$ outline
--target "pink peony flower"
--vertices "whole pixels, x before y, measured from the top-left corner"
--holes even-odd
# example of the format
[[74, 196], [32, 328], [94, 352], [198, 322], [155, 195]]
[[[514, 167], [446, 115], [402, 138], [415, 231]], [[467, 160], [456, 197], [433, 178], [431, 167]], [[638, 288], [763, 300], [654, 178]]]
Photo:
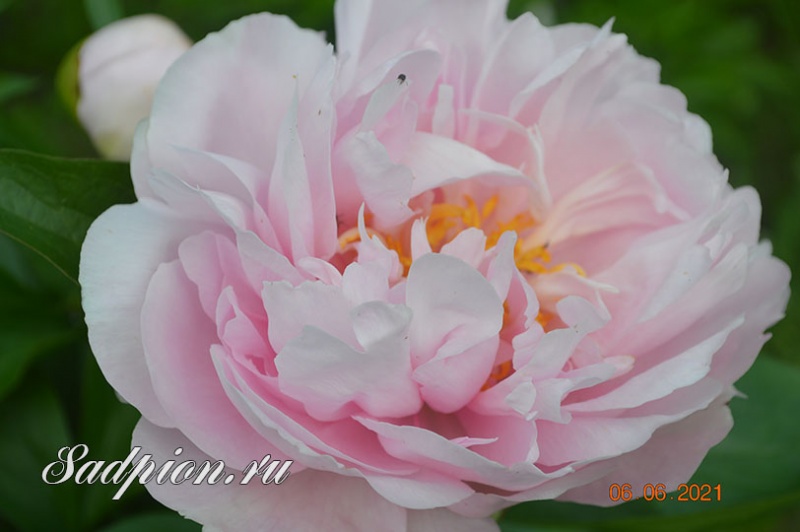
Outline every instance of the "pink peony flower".
[[198, 43], [172, 67], [158, 88], [149, 122], [136, 133], [131, 171], [139, 203], [112, 207], [93, 224], [83, 247], [80, 278], [91, 345], [108, 382], [143, 414], [132, 441], [165, 461], [179, 445], [186, 458], [222, 460], [234, 471], [265, 455], [294, 460], [291, 477], [280, 485], [146, 485], [156, 499], [201, 523], [224, 530], [498, 530], [488, 515], [520, 501], [554, 498], [608, 506], [610, 483], [630, 483], [636, 495], [650, 482], [673, 488], [690, 477], [710, 447], [724, 438], [733, 423], [726, 403], [768, 336], [763, 332], [783, 315], [790, 272], [759, 239], [760, 200], [751, 188], [733, 190], [713, 153], [707, 123], [688, 113], [681, 92], [659, 84], [659, 64], [637, 55], [623, 36], [583, 24], [544, 28], [530, 13], [508, 22], [504, 2], [339, 0], [336, 7], [337, 53], [316, 32], [299, 29], [287, 18], [265, 14], [247, 17]]
[[78, 73], [80, 93], [77, 114], [99, 152], [105, 157], [118, 160], [129, 160], [135, 130], [138, 122], [149, 115], [155, 89], [168, 67], [183, 53], [191, 47], [191, 42], [178, 26], [166, 18], [156, 15], [139, 15], [114, 22], [91, 35], [81, 47]]

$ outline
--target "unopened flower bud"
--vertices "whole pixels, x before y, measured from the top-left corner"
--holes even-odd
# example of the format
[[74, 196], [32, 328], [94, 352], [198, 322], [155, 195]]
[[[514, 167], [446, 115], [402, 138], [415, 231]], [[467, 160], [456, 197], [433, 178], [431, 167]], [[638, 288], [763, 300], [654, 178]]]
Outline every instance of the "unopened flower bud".
[[159, 15], [141, 15], [117, 21], [103, 28], [88, 38], [80, 51], [78, 116], [99, 152], [105, 157], [118, 160], [129, 160], [134, 133], [139, 121], [148, 116], [156, 87], [169, 66], [193, 44], [175, 23]]

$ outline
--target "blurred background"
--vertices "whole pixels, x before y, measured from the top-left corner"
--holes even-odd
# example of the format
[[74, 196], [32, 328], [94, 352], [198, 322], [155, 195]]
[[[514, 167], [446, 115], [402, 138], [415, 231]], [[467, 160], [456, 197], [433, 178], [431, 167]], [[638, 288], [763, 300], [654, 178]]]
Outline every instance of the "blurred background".
[[[41, 472], [62, 446], [87, 443], [92, 459], [120, 460], [127, 456], [137, 411], [119, 403], [97, 368], [87, 345], [78, 286], [34, 253], [0, 234], [0, 530], [98, 530], [120, 532], [143, 530], [200, 530], [196, 525], [177, 516], [153, 501], [141, 486], [134, 485], [119, 502], [111, 499], [116, 486], [64, 484], [50, 487], [41, 480]], [[772, 241], [775, 254], [800, 273], [800, 3], [795, 0], [547, 0], [527, 1], [511, 0], [510, 17], [530, 9], [546, 24], [585, 22], [601, 25], [614, 16], [614, 30], [626, 34], [639, 52], [661, 62], [663, 81], [684, 91], [691, 109], [711, 124], [716, 155], [729, 170], [733, 186], [753, 185], [760, 193], [763, 206], [763, 237]], [[721, 486], [721, 502], [661, 502], [638, 500], [608, 510], [549, 501], [523, 504], [506, 512], [500, 521], [504, 531], [609, 530], [705, 530], [800, 531], [800, 298], [795, 297], [753, 369], [737, 385], [750, 398], [731, 401], [736, 426], [728, 438], [713, 449], [692, 481]], [[176, 21], [194, 41], [241, 16], [263, 10], [288, 14], [300, 25], [325, 31], [333, 39], [332, 0], [241, 0], [201, 3], [189, 0], [0, 0], [0, 148], [13, 148], [68, 158], [94, 158], [98, 156], [62, 96], [74, 94], [74, 80], [58, 71], [63, 59], [91, 32], [116, 19], [146, 12], [159, 13]], [[794, 294], [800, 286], [796, 277], [792, 284]]]

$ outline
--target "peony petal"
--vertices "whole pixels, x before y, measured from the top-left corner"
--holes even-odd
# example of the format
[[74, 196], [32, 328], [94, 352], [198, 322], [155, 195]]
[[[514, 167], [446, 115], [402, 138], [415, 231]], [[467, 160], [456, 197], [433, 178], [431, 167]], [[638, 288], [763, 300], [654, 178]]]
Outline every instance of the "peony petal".
[[[406, 301], [414, 316], [409, 333], [415, 367], [414, 379], [421, 385], [421, 391], [426, 402], [435, 409], [445, 412], [452, 412], [464, 406], [475, 394], [488, 377], [494, 361], [503, 314], [502, 303], [494, 289], [478, 272], [459, 259], [441, 254], [428, 254], [413, 263], [409, 272]], [[454, 373], [453, 366], [459, 366], [459, 370]]]
[[175, 261], [160, 266], [153, 276], [142, 309], [142, 344], [156, 395], [176, 427], [206, 452], [229, 463], [234, 467], [242, 467], [263, 449], [263, 440], [237, 411], [226, 395], [211, 359], [210, 346], [217, 341], [215, 328], [209, 317], [203, 312], [198, 299], [196, 288], [186, 276], [179, 262]]
[[359, 194], [344, 195], [337, 199], [337, 207], [340, 212], [354, 211], [359, 205], [361, 197], [374, 216], [378, 227], [389, 227], [399, 224], [413, 215], [407, 204], [411, 196], [413, 176], [407, 167], [392, 163], [385, 148], [371, 131], [355, 135], [341, 142], [337, 149], [337, 179], [347, 179], [341, 174], [350, 174], [357, 185]]
[[[512, 99], [552, 60], [553, 48], [549, 33], [531, 13], [525, 13], [509, 24], [504, 34], [490, 52], [473, 96], [473, 107], [507, 116], [510, 110]], [[530, 50], [536, 50], [536, 54], [530, 54]]]
[[643, 493], [644, 484], [657, 482], [665, 484], [667, 492], [675, 490], [679, 484], [690, 478], [710, 448], [718, 443], [727, 435], [733, 424], [729, 410], [725, 403], [729, 398], [723, 397], [712, 405], [678, 422], [660, 428], [647, 443], [636, 451], [613, 460], [613, 471], [597, 481], [569, 491], [559, 498], [563, 500], [603, 506], [610, 506], [614, 504], [608, 497], [608, 490], [611, 483], [630, 484], [633, 493]]
[[[205, 482], [198, 485], [188, 481], [181, 484], [148, 482], [145, 486], [158, 501], [213, 530], [260, 531], [281, 531], [314, 532], [327, 529], [334, 530], [406, 532], [406, 510], [387, 501], [378, 495], [362, 480], [340, 475], [309, 470], [297, 472], [290, 465], [289, 474], [281, 484], [264, 485], [256, 476], [247, 484], [242, 486], [243, 472], [227, 469], [226, 475], [235, 474], [236, 482], [212, 484]], [[178, 431], [162, 429], [141, 419], [134, 432], [133, 445], [142, 447], [140, 454], [151, 454], [155, 463], [162, 464], [168, 459], [174, 459], [174, 450], [179, 447], [184, 449], [180, 459], [196, 461], [197, 465], [208, 459], [213, 465], [215, 460], [201, 451]], [[260, 461], [263, 457], [254, 454], [252, 460]], [[261, 448], [264, 455], [270, 453], [270, 448]]]
[[355, 306], [373, 301], [377, 302], [387, 300], [389, 292], [389, 276], [391, 272], [387, 270], [386, 265], [378, 262], [368, 262], [364, 263], [354, 262], [347, 267], [342, 278], [342, 290], [345, 297]]
[[756, 250], [749, 267], [750, 274], [742, 289], [728, 305], [734, 308], [747, 308], [745, 323], [731, 333], [726, 343], [714, 357], [710, 375], [722, 382], [730, 383], [739, 379], [752, 364], [764, 343], [770, 338], [762, 332], [783, 317], [789, 296], [789, 283], [791, 274], [787, 265], [779, 260], [766, 254], [771, 252], [770, 247], [765, 245]]
[[[352, 420], [343, 420], [333, 425], [309, 419], [304, 420], [305, 427], [298, 422], [303, 416], [296, 413], [291, 417], [273, 405], [281, 403], [279, 398], [271, 397], [260, 387], [257, 395], [253, 390], [252, 381], [246, 374], [236, 374], [236, 386], [224, 376], [223, 382], [229, 394], [257, 430], [278, 448], [315, 469], [353, 475], [363, 474], [372, 487], [384, 497], [395, 503], [408, 508], [427, 509], [453, 504], [469, 495], [473, 491], [458, 481], [436, 472], [425, 470], [397, 460], [381, 451], [375, 436]], [[342, 462], [353, 463], [358, 469], [347, 468]], [[215, 362], [219, 365], [226, 363], [216, 357]], [[273, 404], [268, 403], [264, 398], [269, 398]], [[320, 439], [321, 434], [326, 441]]]
[[147, 161], [138, 161], [133, 178], [140, 196], [147, 191], [146, 174], [152, 167], [162, 167], [193, 185], [192, 175], [181, 175], [176, 165], [180, 165], [178, 153], [171, 147], [176, 146], [211, 152], [244, 161], [267, 173], [273, 170], [280, 124], [297, 91], [302, 95], [313, 81], [317, 72], [331, 59], [331, 50], [316, 32], [298, 29], [288, 18], [267, 14], [246, 17], [203, 39], [177, 61], [162, 81], [156, 94], [145, 139], [139, 139], [147, 144]]
[[412, 315], [406, 307], [390, 305], [376, 301], [354, 308], [351, 314], [356, 337], [364, 351], [356, 350], [315, 328], [307, 327], [296, 339], [289, 341], [274, 360], [278, 370], [281, 391], [303, 403], [309, 414], [320, 421], [332, 421], [353, 414], [353, 405], [376, 417], [401, 417], [415, 414], [423, 404], [412, 379], [408, 330]]
[[[329, 135], [331, 104], [326, 102], [326, 121], [315, 127], [308, 126], [310, 139], [303, 139], [298, 114], [302, 110], [296, 93], [288, 108], [278, 133], [275, 161], [266, 195], [267, 214], [274, 225], [283, 248], [294, 261], [309, 255], [328, 257], [336, 250], [336, 234], [335, 211], [332, 182], [330, 178], [330, 139]], [[319, 151], [327, 155], [320, 160]], [[318, 129], [323, 129], [323, 134], [319, 133]]]
[[443, 345], [439, 355], [420, 365], [414, 370], [413, 377], [420, 387], [420, 391], [427, 405], [440, 413], [453, 413], [468, 404], [489, 377], [491, 370], [494, 365], [499, 343], [499, 337], [493, 337], [477, 344], [466, 347], [473, 340], [464, 333], [453, 335], [447, 344]]
[[478, 269], [485, 255], [486, 239], [486, 235], [480, 230], [476, 228], [468, 228], [458, 233], [455, 238], [443, 246], [440, 252], [445, 255], [451, 256], [461, 260], [473, 268]]
[[484, 484], [508, 491], [524, 490], [543, 483], [553, 478], [557, 478], [566, 472], [559, 472], [548, 474], [541, 471], [531, 462], [518, 462], [508, 465], [502, 464], [487, 458], [478, 453], [427, 429], [413, 426], [393, 424], [358, 416], [356, 420], [380, 436], [380, 444], [393, 456], [421, 466], [427, 471], [442, 473], [446, 478], [459, 479], [465, 482]]
[[744, 320], [740, 318], [729, 324], [726, 328], [700, 343], [649, 368], [645, 371], [630, 376], [615, 389], [598, 397], [582, 402], [568, 405], [571, 412], [594, 412], [636, 407], [672, 393], [677, 390], [693, 384], [706, 376], [710, 370], [713, 356], [718, 352], [732, 331], [741, 325]]
[[[355, 83], [365, 73], [373, 70], [391, 56], [413, 48], [421, 29], [434, 28], [441, 43], [455, 43], [477, 50], [484, 50], [505, 25], [506, 0], [492, 0], [483, 2], [465, 3], [452, 0], [436, 2], [417, 0], [401, 5], [376, 0], [346, 0], [335, 3], [337, 51], [345, 59], [340, 77], [345, 88]], [[472, 60], [478, 63], [481, 58], [476, 57]]]
[[410, 168], [414, 174], [414, 180], [412, 184], [412, 196], [458, 181], [481, 176], [492, 175], [509, 178], [524, 178], [518, 170], [493, 160], [481, 152], [465, 144], [449, 139], [418, 131], [412, 138], [401, 162]]
[[190, 233], [203, 230], [204, 226], [189, 221], [181, 220], [163, 210], [162, 206], [148, 200], [137, 204], [114, 206], [99, 217], [89, 229], [82, 248], [79, 279], [82, 289], [82, 303], [89, 332], [89, 341], [103, 374], [125, 400], [131, 403], [153, 422], [163, 426], [175, 426], [155, 396], [143, 349], [139, 323], [146, 290], [158, 265], [176, 259], [178, 243]]
[[353, 347], [358, 346], [350, 316], [350, 304], [339, 287], [331, 286], [317, 282], [304, 282], [295, 288], [286, 282], [265, 282], [263, 290], [263, 301], [269, 320], [269, 341], [276, 352], [281, 352], [289, 341], [299, 336], [305, 327], [315, 327]]
[[[411, 330], [411, 342], [417, 365], [433, 358], [446, 344], [445, 340], [453, 331], [458, 330], [463, 333], [457, 346], [464, 348], [477, 344], [498, 333], [502, 320], [502, 303], [494, 290], [482, 275], [459, 259], [439, 254], [429, 254], [421, 257], [413, 263], [408, 275], [407, 304], [414, 314]], [[451, 354], [456, 345], [445, 350], [447, 354]]]

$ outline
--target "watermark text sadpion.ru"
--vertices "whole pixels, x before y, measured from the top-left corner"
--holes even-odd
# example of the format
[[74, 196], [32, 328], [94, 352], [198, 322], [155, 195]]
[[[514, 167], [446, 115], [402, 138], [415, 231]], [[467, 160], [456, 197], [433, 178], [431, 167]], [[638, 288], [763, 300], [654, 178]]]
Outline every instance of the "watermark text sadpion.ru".
[[[45, 483], [52, 485], [64, 483], [74, 478], [76, 484], [91, 484], [95, 483], [121, 485], [112, 498], [117, 501], [137, 478], [141, 485], [154, 480], [158, 484], [168, 483], [179, 485], [189, 481], [194, 485], [207, 484], [215, 485], [221, 482], [227, 486], [237, 480], [237, 475], [225, 469], [225, 463], [219, 460], [214, 462], [207, 460], [198, 463], [194, 460], [168, 460], [159, 466], [153, 460], [150, 454], [139, 455], [141, 447], [133, 447], [126, 459], [108, 462], [101, 460], [84, 460], [90, 452], [86, 444], [62, 447], [57, 454], [58, 460], [47, 465], [42, 472], [42, 478]], [[260, 461], [254, 460], [241, 472], [240, 485], [246, 485], [257, 476], [263, 484], [281, 484], [289, 477], [292, 460], [273, 460], [270, 454], [266, 454]], [[182, 453], [184, 448], [178, 447], [173, 454], [178, 458]]]

